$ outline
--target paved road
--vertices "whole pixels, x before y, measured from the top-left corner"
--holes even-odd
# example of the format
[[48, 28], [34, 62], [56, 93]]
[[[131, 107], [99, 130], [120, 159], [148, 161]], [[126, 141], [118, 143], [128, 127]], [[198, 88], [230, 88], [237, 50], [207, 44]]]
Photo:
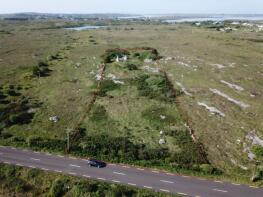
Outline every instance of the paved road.
[[76, 176], [110, 182], [134, 186], [142, 188], [151, 189], [156, 191], [179, 194], [187, 196], [199, 197], [249, 197], [247, 196], [256, 197], [263, 197], [263, 188], [256, 188], [233, 183], [226, 183], [218, 181], [210, 181], [202, 179], [185, 176], [180, 176], [175, 174], [147, 169], [137, 168], [129, 166], [110, 164], [105, 168], [100, 169], [91, 167], [88, 167], [86, 160], [58, 155], [53, 155], [45, 153], [34, 152], [29, 150], [22, 150], [6, 147], [0, 147], [0, 163], [10, 164], [32, 168], [37, 168], [46, 171], [67, 174], [74, 176]]

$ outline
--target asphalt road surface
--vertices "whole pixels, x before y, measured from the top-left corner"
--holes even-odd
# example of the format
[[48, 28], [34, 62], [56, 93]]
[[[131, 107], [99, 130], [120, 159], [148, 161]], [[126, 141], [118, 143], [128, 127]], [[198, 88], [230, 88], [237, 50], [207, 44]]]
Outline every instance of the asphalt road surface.
[[18, 166], [22, 166], [30, 168], [35, 168], [47, 171], [66, 174], [86, 178], [110, 182], [118, 184], [123, 184], [162, 192], [178, 194], [183, 196], [204, 197], [263, 197], [263, 188], [258, 188], [232, 183], [227, 183], [219, 181], [215, 181], [207, 180], [195, 177], [183, 176], [175, 174], [163, 172], [155, 170], [139, 168], [129, 166], [112, 164], [108, 164], [107, 167], [100, 169], [88, 166], [86, 160], [58, 155], [53, 155], [46, 153], [35, 152], [28, 150], [21, 150], [13, 148], [0, 146], [0, 163], [10, 164]]

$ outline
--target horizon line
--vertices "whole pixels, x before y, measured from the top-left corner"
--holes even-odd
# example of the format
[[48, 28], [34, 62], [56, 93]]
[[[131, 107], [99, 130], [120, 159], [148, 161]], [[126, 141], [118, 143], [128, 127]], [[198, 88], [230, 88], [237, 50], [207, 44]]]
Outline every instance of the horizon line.
[[106, 15], [108, 14], [131, 15], [135, 15], [139, 16], [148, 15], [164, 15], [162, 16], [168, 15], [166, 16], [173, 15], [180, 15], [178, 14], [185, 15], [263, 15], [263, 13], [259, 14], [259, 13], [254, 14], [250, 13], [179, 13], [181, 12], [173, 13], [127, 13], [109, 12], [91, 12], [87, 13], [79, 12], [81, 13], [71, 12], [41, 12], [28, 11], [24, 12], [15, 12], [1, 13], [0, 11], [0, 15], [4, 15], [19, 14], [47, 14], [54, 15], [58, 14], [73, 15], [89, 15], [102, 14]]

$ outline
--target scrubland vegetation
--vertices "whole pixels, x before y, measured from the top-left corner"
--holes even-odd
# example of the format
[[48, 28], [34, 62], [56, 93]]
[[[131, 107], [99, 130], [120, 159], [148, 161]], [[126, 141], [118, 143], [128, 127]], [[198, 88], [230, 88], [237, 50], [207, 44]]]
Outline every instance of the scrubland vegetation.
[[[263, 129], [262, 86], [262, 43], [251, 41], [251, 39], [262, 40], [263, 33], [248, 31], [244, 28], [230, 32], [215, 31], [215, 28], [185, 24], [172, 25], [129, 23], [122, 24], [120, 21], [109, 28], [77, 32], [55, 27], [56, 20], [45, 22], [21, 22], [10, 24], [6, 22], [0, 23], [6, 33], [1, 33], [0, 64], [1, 68], [0, 81], [0, 122], [0, 145], [25, 147], [40, 151], [65, 153], [67, 132], [70, 132], [71, 146], [69, 154], [84, 157], [94, 157], [107, 161], [154, 167], [172, 171], [233, 180], [247, 183], [253, 175], [258, 185], [262, 184], [262, 141]], [[81, 187], [82, 181], [64, 177], [48, 185], [42, 190], [52, 192], [57, 188], [53, 184], [75, 183]], [[103, 187], [106, 192], [114, 192], [110, 185], [94, 183], [95, 191], [97, 196]], [[65, 192], [70, 196], [72, 192], [78, 192], [79, 188]], [[207, 109], [200, 106], [198, 102], [206, 103]], [[58, 121], [49, 120], [53, 116], [58, 116]], [[254, 159], [248, 158], [248, 153], [253, 153]], [[240, 102], [246, 104], [247, 108], [240, 107]], [[122, 191], [128, 188], [114, 186]], [[19, 169], [24, 177], [26, 170]], [[113, 22], [104, 21], [107, 26]], [[15, 185], [10, 181], [10, 189]], [[34, 189], [40, 185], [35, 183]], [[131, 190], [137, 195], [138, 191]], [[208, 110], [213, 108], [213, 113]], [[20, 194], [20, 188], [16, 192]]]
[[167, 196], [167, 194], [155, 193], [153, 191], [149, 191], [141, 189], [136, 189], [131, 187], [88, 180], [85, 180], [81, 178], [65, 176], [56, 174], [42, 172], [42, 171], [34, 169], [23, 169], [19, 167], [9, 166], [0, 164], [0, 187], [1, 185], [0, 195], [7, 196], [47, 196], [52, 197], [67, 196], [76, 197], [93, 196], [97, 197], [110, 196], [127, 196], [136, 197]]

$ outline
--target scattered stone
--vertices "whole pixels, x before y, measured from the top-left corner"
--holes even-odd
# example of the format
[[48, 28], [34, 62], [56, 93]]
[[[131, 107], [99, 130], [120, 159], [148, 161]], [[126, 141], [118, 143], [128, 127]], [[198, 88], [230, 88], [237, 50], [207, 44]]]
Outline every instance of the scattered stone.
[[31, 114], [36, 113], [37, 109], [35, 108], [31, 108], [27, 110], [27, 113]]
[[59, 121], [59, 117], [57, 116], [51, 116], [53, 117], [49, 117], [49, 120], [55, 123], [57, 123]]
[[246, 135], [246, 139], [252, 143], [254, 145], [259, 145], [263, 147], [263, 140], [258, 137], [255, 133], [256, 132], [252, 131], [250, 132]]
[[163, 120], [167, 119], [166, 118], [166, 116], [162, 115], [160, 115], [160, 118]]
[[82, 64], [78, 62], [77, 64], [76, 62], [75, 68], [79, 68], [81, 65]]
[[159, 68], [153, 68], [148, 66], [144, 66], [143, 68], [148, 71], [154, 73], [159, 73], [160, 72]]
[[166, 143], [165, 139], [160, 139], [159, 141], [159, 145], [160, 143], [161, 145]]
[[224, 93], [220, 92], [219, 90], [210, 88], [210, 91], [213, 92], [213, 93], [225, 98], [229, 101], [243, 108], [248, 108], [250, 105], [244, 103], [236, 100], [230, 97]]
[[212, 64], [210, 65], [219, 69], [222, 69], [226, 67], [227, 66], [225, 66], [221, 64]]
[[226, 81], [222, 80], [220, 82], [228, 86], [229, 87], [238, 91], [243, 91], [244, 89], [244, 88], [235, 84], [232, 84]]
[[[185, 94], [191, 97], [194, 96], [190, 93], [189, 93], [183, 85], [184, 84], [179, 83], [181, 82], [176, 82], [176, 83], [182, 90]], [[183, 76], [182, 75], [182, 77], [183, 77]]]
[[151, 59], [146, 59], [145, 58], [144, 63], [152, 63], [154, 61]]
[[205, 107], [208, 111], [211, 111], [209, 112], [213, 114], [220, 115], [221, 117], [225, 117], [225, 114], [217, 109], [218, 108], [208, 106], [207, 104], [200, 102], [198, 102], [198, 105], [201, 106]]

